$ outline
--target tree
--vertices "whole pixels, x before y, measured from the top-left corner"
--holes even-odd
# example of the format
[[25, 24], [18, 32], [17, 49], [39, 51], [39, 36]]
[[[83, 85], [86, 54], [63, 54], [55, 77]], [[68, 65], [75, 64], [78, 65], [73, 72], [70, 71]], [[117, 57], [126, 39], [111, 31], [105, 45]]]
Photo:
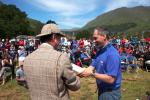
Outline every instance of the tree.
[[28, 31], [29, 23], [26, 18], [27, 18], [27, 16], [25, 12], [21, 12], [15, 5], [7, 5], [3, 4], [1, 5], [0, 6], [0, 13], [1, 11], [0, 16], [0, 33], [3, 38], [10, 37], [14, 37], [15, 35], [19, 35], [20, 32], [24, 34], [26, 34]]
[[92, 37], [92, 35], [90, 31], [88, 30], [81, 30], [83, 31], [79, 31], [79, 32], [75, 34], [76, 39], [84, 38], [88, 39]]

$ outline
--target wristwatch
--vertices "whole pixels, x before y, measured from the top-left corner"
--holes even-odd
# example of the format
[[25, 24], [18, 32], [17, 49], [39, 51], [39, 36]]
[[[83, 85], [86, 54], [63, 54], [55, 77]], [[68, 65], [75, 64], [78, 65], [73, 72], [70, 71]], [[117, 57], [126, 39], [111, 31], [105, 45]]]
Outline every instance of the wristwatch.
[[97, 73], [94, 72], [90, 74], [92, 75], [90, 76], [95, 77], [95, 74]]

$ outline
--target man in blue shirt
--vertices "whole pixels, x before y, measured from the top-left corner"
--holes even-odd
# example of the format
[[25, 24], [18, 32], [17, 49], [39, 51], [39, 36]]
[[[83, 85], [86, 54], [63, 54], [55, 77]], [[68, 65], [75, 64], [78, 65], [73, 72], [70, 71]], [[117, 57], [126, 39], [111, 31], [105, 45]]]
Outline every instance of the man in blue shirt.
[[[96, 55], [91, 64], [85, 71], [78, 75], [81, 77], [84, 77], [91, 76], [91, 75], [96, 78], [97, 85], [98, 89], [98, 100], [120, 100], [121, 96], [120, 88], [121, 86], [121, 82], [122, 76], [121, 78], [120, 57], [118, 52], [108, 41], [109, 37], [108, 36], [109, 32], [104, 29], [99, 27], [95, 29], [93, 35], [94, 42], [95, 42], [99, 49]], [[95, 69], [95, 73], [94, 71]]]

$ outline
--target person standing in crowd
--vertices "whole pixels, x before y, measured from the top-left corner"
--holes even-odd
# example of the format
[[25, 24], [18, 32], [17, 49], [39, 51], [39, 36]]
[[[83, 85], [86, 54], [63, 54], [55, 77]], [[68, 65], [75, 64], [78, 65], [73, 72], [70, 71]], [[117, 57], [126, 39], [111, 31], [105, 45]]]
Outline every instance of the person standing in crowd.
[[1, 64], [3, 52], [2, 47], [3, 44], [0, 37], [0, 71], [2, 67], [2, 62]]
[[15, 46], [12, 44], [9, 51], [9, 54], [12, 61], [12, 77], [16, 76], [15, 75], [15, 67], [17, 60], [16, 61], [17, 53]]
[[5, 49], [11, 50], [10, 49], [10, 47], [11, 45], [8, 38], [7, 38], [4, 44], [5, 45]]
[[[92, 75], [96, 80], [98, 89], [98, 100], [120, 100], [121, 98], [121, 91], [120, 91], [122, 75], [121, 77], [120, 57], [119, 54], [116, 49], [112, 46], [112, 44], [108, 42], [109, 36], [109, 32], [102, 28], [98, 27], [94, 30], [93, 37], [93, 38], [95, 42], [99, 49], [96, 55], [91, 64], [88, 68], [85, 69], [85, 71], [78, 75], [81, 77], [85, 77], [90, 76]], [[95, 69], [95, 73], [94, 71]]]
[[32, 100], [68, 100], [70, 99], [68, 90], [76, 91], [77, 90], [80, 88], [80, 83], [79, 79], [71, 69], [72, 69], [70, 61], [66, 53], [62, 53], [58, 51], [57, 50], [58, 47], [62, 36], [64, 36], [60, 31], [57, 25], [52, 23], [51, 23], [44, 25], [41, 31], [41, 34], [37, 35], [37, 37], [39, 37], [42, 43], [37, 50], [36, 50], [27, 56], [24, 62], [24, 70], [25, 74]]
[[20, 46], [18, 52], [18, 54], [19, 66], [23, 65], [26, 55], [27, 57], [27, 52], [26, 52], [24, 47], [22, 46]]

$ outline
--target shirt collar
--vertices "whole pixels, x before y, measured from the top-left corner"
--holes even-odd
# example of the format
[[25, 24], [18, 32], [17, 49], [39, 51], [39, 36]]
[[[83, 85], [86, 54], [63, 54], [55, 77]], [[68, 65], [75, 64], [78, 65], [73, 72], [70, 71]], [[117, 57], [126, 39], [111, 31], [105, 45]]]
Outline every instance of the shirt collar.
[[107, 42], [102, 48], [98, 48], [98, 51], [102, 50], [106, 48], [107, 48], [108, 45], [110, 45], [110, 42]]
[[98, 50], [98, 54], [103, 52], [112, 44], [109, 42], [104, 46], [102, 47], [104, 48], [99, 48]]
[[51, 45], [47, 43], [42, 43], [40, 47], [48, 48], [46, 47], [53, 49], [55, 48]]

